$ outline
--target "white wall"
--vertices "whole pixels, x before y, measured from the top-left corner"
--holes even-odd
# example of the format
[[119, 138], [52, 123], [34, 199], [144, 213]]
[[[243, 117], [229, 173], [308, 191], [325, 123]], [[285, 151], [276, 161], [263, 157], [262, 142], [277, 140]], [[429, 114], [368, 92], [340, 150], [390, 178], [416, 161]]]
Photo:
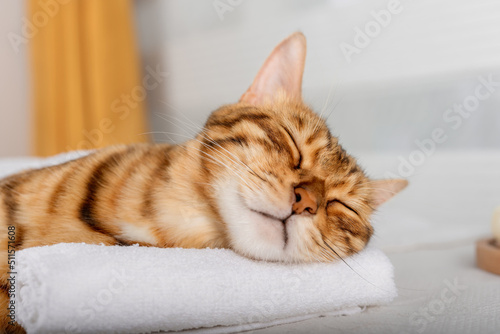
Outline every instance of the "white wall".
[[25, 45], [21, 46], [17, 53], [9, 41], [8, 36], [10, 32], [21, 34], [21, 26], [22, 22], [21, 18], [25, 16], [24, 9], [24, 5], [25, 1], [12, 1], [2, 0], [0, 14], [0, 129], [0, 157], [7, 156], [17, 156], [30, 154], [30, 136], [28, 91], [27, 68], [27, 50]]
[[[355, 27], [362, 29], [373, 19], [371, 11], [387, 10], [391, 0], [330, 0], [220, 1], [224, 3], [241, 3], [223, 14], [222, 21], [214, 7], [215, 1], [180, 0], [160, 1], [138, 1], [138, 21], [144, 59], [149, 65], [162, 64], [170, 73], [169, 80], [162, 89], [150, 94], [148, 101], [153, 113], [151, 118], [154, 130], [176, 133], [172, 135], [156, 135], [156, 140], [184, 140], [183, 135], [191, 131], [175, 119], [187, 119], [201, 126], [210, 112], [221, 104], [235, 102], [248, 86], [274, 45], [293, 31], [300, 30], [308, 37], [308, 53], [303, 88], [306, 101], [321, 111], [329, 94], [333, 90], [329, 107], [339, 102], [328, 122], [344, 144], [350, 150], [412, 150], [416, 140], [426, 140], [438, 126], [446, 131], [447, 140], [440, 146], [451, 149], [466, 148], [500, 148], [500, 87], [455, 129], [442, 118], [447, 109], [467, 99], [479, 84], [478, 77], [491, 75], [500, 82], [500, 2], [487, 0], [423, 0], [417, 1], [401, 0], [398, 14], [392, 14], [390, 22], [348, 61], [340, 49], [343, 42], [354, 45]], [[169, 121], [162, 120], [156, 113], [164, 113]]]

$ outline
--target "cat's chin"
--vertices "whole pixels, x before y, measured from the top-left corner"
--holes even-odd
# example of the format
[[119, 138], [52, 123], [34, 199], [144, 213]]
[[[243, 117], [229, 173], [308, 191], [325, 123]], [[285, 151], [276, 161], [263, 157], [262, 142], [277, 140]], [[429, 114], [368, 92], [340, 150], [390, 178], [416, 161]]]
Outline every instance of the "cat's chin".
[[245, 208], [247, 211], [239, 216], [240, 225], [233, 226], [229, 226], [231, 242], [233, 249], [244, 256], [259, 260], [293, 263], [301, 263], [314, 261], [314, 257], [308, 252], [304, 252], [307, 236], [309, 235], [310, 217], [293, 215], [289, 217], [284, 221], [256, 212], [249, 208]]
[[243, 254], [250, 257], [262, 260], [275, 261], [286, 261], [288, 258], [286, 250], [288, 238], [288, 232], [285, 223], [278, 219], [273, 218], [261, 213], [255, 211], [247, 207], [244, 207], [239, 217], [233, 217], [240, 222], [234, 221], [232, 223], [231, 234], [233, 247]]

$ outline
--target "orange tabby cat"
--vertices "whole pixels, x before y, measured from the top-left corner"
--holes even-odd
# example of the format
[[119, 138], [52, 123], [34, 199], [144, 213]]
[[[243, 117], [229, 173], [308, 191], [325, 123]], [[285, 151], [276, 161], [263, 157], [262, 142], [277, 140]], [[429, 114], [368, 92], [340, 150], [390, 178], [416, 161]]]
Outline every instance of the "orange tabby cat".
[[[305, 37], [300, 33], [295, 33], [278, 45], [262, 67], [252, 85], [236, 104], [223, 106], [211, 114], [202, 132], [194, 139], [182, 145], [143, 145], [117, 146], [99, 150], [85, 157], [59, 165], [17, 174], [0, 181], [0, 221], [3, 231], [0, 235], [0, 249], [4, 254], [7, 250], [9, 229], [15, 229], [15, 249], [66, 242], [118, 245], [140, 244], [145, 246], [203, 248], [229, 248], [242, 255], [256, 259], [290, 262], [315, 261], [330, 261], [359, 252], [368, 242], [373, 232], [369, 218], [374, 209], [406, 186], [405, 180], [371, 181], [330, 133], [324, 121], [302, 102], [301, 85], [306, 49]], [[7, 254], [0, 263], [2, 328], [7, 328]]]

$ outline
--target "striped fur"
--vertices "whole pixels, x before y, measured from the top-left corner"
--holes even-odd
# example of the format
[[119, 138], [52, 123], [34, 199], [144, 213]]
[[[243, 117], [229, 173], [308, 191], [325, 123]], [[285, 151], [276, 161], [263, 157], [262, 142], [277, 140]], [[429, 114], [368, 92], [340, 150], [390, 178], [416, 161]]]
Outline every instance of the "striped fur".
[[[16, 229], [15, 249], [67, 242], [83, 242], [93, 244], [199, 248], [229, 248], [245, 256], [257, 259], [288, 262], [331, 261], [353, 254], [364, 248], [373, 233], [369, 218], [375, 208], [405, 186], [405, 181], [373, 181], [368, 178], [353, 158], [344, 151], [321, 118], [301, 101], [300, 88], [305, 55], [305, 40], [301, 34], [294, 34], [277, 47], [266, 62], [252, 85], [238, 103], [224, 106], [213, 112], [196, 138], [178, 146], [143, 144], [109, 147], [60, 165], [19, 173], [0, 181], [0, 225], [4, 232], [0, 234], [0, 250], [5, 253], [7, 249], [9, 225]], [[297, 199], [293, 191], [297, 186], [314, 193], [318, 206], [317, 213], [292, 214], [292, 207]], [[6, 313], [7, 294], [3, 291], [0, 300], [2, 328], [6, 328]], [[0, 261], [0, 285], [7, 287], [7, 261]], [[9, 327], [12, 332], [21, 328]]]

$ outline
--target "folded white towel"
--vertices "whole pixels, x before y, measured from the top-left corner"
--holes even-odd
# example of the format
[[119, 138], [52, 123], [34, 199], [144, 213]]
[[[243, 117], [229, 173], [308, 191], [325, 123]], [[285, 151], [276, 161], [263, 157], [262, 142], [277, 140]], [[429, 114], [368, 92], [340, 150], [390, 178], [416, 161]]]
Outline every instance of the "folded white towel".
[[323, 263], [292, 265], [254, 261], [240, 256], [228, 250], [165, 249], [133, 246], [127, 247], [78, 244], [60, 244], [52, 246], [25, 249], [16, 254], [18, 261], [16, 284], [16, 317], [29, 333], [141, 333], [162, 330], [195, 330], [199, 332], [225, 333], [259, 328], [329, 314], [348, 314], [359, 312], [364, 306], [388, 303], [396, 296], [392, 265], [385, 255], [377, 249], [369, 248], [357, 255], [346, 260], [350, 267], [342, 262], [327, 264]]

